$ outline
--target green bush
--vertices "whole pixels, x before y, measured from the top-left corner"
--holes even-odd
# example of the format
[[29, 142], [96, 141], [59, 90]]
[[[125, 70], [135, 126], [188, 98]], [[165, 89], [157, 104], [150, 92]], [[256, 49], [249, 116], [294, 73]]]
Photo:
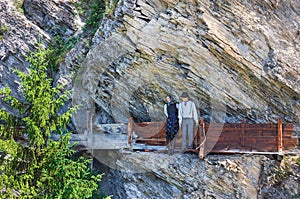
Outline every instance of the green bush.
[[276, 170], [276, 174], [275, 172], [270, 179], [271, 180], [271, 184], [279, 184], [283, 182], [286, 179], [290, 177], [292, 177], [298, 181], [300, 180], [299, 176], [300, 166], [300, 157], [299, 155], [295, 156], [297, 157], [284, 155], [280, 165], [279, 166]]
[[79, 14], [86, 24], [84, 28], [85, 32], [87, 30], [91, 30], [94, 34], [97, 29], [99, 25], [100, 21], [103, 17], [106, 11], [106, 0], [80, 0], [76, 3], [75, 4], [76, 8]]
[[49, 46], [49, 51], [48, 55], [49, 63], [49, 69], [51, 74], [51, 76], [53, 72], [57, 72], [59, 68], [59, 66], [64, 60], [67, 53], [73, 48], [77, 41], [77, 39], [73, 37], [70, 38], [66, 40], [64, 40], [60, 37], [59, 36], [55, 36], [52, 40]]
[[[49, 63], [47, 57], [49, 51], [43, 49], [39, 47], [38, 51], [29, 55], [28, 60], [31, 64], [28, 73], [16, 71], [21, 81], [20, 93], [23, 97], [22, 102], [12, 95], [11, 90], [7, 85], [5, 88], [0, 89], [0, 96], [2, 96], [2, 102], [13, 109], [15, 114], [12, 114], [5, 109], [0, 109], [0, 116], [1, 120], [0, 127], [0, 151], [2, 155], [0, 159], [0, 198], [60, 198], [64, 199], [73, 198], [91, 198], [98, 188], [98, 184], [102, 175], [92, 173], [89, 167], [90, 161], [82, 157], [74, 158], [74, 151], [70, 142], [70, 138], [69, 133], [64, 133], [71, 116], [77, 107], [72, 107], [63, 113], [59, 114], [59, 111], [69, 97], [70, 91], [61, 93], [60, 86], [55, 87], [51, 85], [52, 79], [48, 78], [46, 72]], [[28, 139], [26, 143], [20, 143], [15, 139], [21, 135], [26, 135]], [[49, 138], [52, 132], [56, 133], [61, 135], [59, 140], [55, 141]], [[17, 129], [18, 126], [24, 126], [23, 130]]]

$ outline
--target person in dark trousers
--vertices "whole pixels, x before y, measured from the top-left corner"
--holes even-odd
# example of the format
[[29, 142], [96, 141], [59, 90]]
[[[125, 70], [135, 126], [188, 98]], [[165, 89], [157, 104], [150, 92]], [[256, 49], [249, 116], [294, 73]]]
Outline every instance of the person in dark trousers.
[[175, 138], [178, 132], [179, 127], [178, 118], [178, 105], [169, 94], [166, 98], [167, 103], [164, 106], [164, 112], [167, 118], [166, 125], [166, 138], [168, 146], [168, 152], [169, 154], [173, 154], [174, 152], [174, 146]]
[[179, 113], [178, 111], [179, 124], [182, 131], [182, 145], [181, 149], [182, 151], [186, 150], [186, 145], [187, 139], [188, 137], [188, 148], [191, 149], [193, 148], [194, 130], [194, 126], [198, 124], [198, 117], [196, 108], [195, 103], [189, 100], [189, 95], [185, 92], [183, 92], [181, 96], [182, 97], [182, 101], [179, 105]]

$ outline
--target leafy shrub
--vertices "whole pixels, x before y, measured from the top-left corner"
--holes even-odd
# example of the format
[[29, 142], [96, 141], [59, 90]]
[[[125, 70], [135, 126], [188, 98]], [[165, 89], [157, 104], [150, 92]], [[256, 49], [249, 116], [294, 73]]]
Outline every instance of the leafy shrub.
[[277, 169], [276, 168], [276, 173], [274, 173], [270, 179], [271, 180], [271, 184], [279, 184], [283, 182], [286, 179], [290, 177], [292, 177], [298, 181], [300, 181], [300, 177], [299, 173], [300, 169], [300, 157], [299, 155], [295, 157], [293, 156], [287, 156], [285, 155], [281, 163]]
[[79, 1], [75, 3], [76, 8], [78, 12], [82, 19], [84, 19], [86, 24], [84, 28], [84, 30], [92, 30], [93, 34], [96, 31], [99, 25], [100, 20], [102, 19], [106, 11], [106, 0], [79, 0]]
[[59, 36], [55, 36], [49, 46], [49, 51], [48, 55], [49, 63], [49, 68], [51, 76], [53, 72], [57, 72], [59, 68], [59, 66], [63, 61], [64, 60], [67, 53], [73, 48], [77, 41], [77, 39], [73, 37], [70, 38], [66, 40], [64, 40]]

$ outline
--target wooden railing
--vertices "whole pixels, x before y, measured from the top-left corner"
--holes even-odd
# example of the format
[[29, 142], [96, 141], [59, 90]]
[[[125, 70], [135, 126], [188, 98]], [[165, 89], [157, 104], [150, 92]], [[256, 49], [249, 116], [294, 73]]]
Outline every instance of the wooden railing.
[[149, 145], [158, 145], [162, 146], [168, 144], [166, 143], [165, 126], [165, 122], [150, 122], [134, 123], [133, 118], [129, 118], [128, 125], [128, 143], [132, 145], [133, 138], [135, 138], [135, 143], [145, 143]]
[[[205, 157], [206, 154], [210, 152], [218, 153], [225, 152], [254, 152], [258, 153], [262, 152], [267, 153], [281, 153], [283, 150], [286, 151], [297, 149], [298, 143], [298, 138], [293, 136], [294, 130], [294, 124], [282, 124], [281, 119], [278, 119], [278, 124], [247, 124], [244, 119], [241, 124], [218, 124], [200, 123], [199, 128], [205, 129], [197, 132], [200, 134], [199, 139], [201, 143], [205, 140], [204, 146], [199, 147], [199, 157]], [[221, 128], [223, 129], [219, 132], [215, 132]]]
[[[245, 120], [238, 124], [205, 123], [202, 117], [194, 135], [194, 150], [198, 151], [200, 158], [204, 158], [208, 153], [255, 153], [276, 154], [297, 149], [298, 143], [298, 138], [292, 134], [295, 132], [293, 124], [282, 124], [282, 120], [278, 119], [278, 124], [247, 124]], [[137, 143], [141, 143], [151, 145], [166, 145], [165, 132], [165, 122], [134, 123], [132, 118], [130, 118], [128, 124], [128, 142], [132, 144], [132, 137], [135, 133], [137, 137], [135, 141]]]
[[[281, 119], [278, 119], [277, 124], [248, 124], [244, 119], [241, 123], [235, 124], [205, 123], [203, 118], [200, 119], [194, 134], [193, 151], [198, 153], [199, 157], [203, 158], [209, 153], [246, 153], [269, 154], [275, 154], [292, 153], [297, 152], [298, 142], [298, 138], [294, 135], [295, 131], [292, 123], [283, 124]], [[151, 122], [135, 123], [132, 118], [129, 118], [128, 127], [128, 135], [122, 133], [120, 134], [107, 134], [98, 126], [92, 125], [91, 115], [88, 112], [87, 131], [83, 134], [72, 134], [71, 141], [79, 142], [79, 144], [90, 150], [93, 155], [93, 149], [117, 149], [126, 147], [133, 144], [133, 139], [135, 143], [148, 145], [163, 146], [167, 146], [165, 131], [165, 122]], [[181, 139], [176, 137], [175, 148], [176, 146], [179, 151], [181, 147]], [[25, 127], [18, 127], [17, 130], [23, 130]], [[59, 139], [55, 135], [52, 135], [53, 139]]]

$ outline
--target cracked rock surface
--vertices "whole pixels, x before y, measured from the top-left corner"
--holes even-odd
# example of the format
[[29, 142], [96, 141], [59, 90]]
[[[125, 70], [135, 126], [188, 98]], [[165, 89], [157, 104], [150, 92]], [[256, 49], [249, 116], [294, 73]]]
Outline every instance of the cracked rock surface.
[[156, 121], [164, 118], [162, 109], [164, 96], [168, 93], [173, 94], [178, 101], [182, 92], [187, 91], [192, 99], [196, 104], [199, 115], [208, 121], [239, 122], [244, 118], [249, 122], [256, 123], [277, 122], [277, 118], [281, 117], [286, 122], [299, 123], [300, 103], [299, 91], [300, 86], [299, 43], [299, 16], [297, 12], [300, 3], [292, 0], [279, 3], [275, 1], [199, 1], [187, 0], [183, 1], [159, 0], [152, 1], [146, 0], [126, 0], [118, 2], [113, 15], [106, 16], [93, 39], [93, 45], [80, 69], [74, 87], [73, 103], [86, 104], [75, 119], [79, 128], [84, 128], [86, 117], [81, 117], [88, 110], [94, 111], [94, 123], [127, 122], [128, 116], [133, 116], [136, 121]]

